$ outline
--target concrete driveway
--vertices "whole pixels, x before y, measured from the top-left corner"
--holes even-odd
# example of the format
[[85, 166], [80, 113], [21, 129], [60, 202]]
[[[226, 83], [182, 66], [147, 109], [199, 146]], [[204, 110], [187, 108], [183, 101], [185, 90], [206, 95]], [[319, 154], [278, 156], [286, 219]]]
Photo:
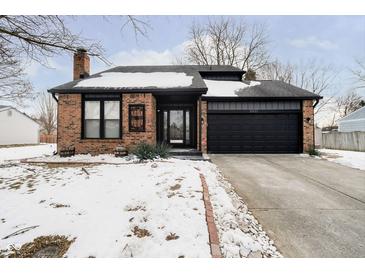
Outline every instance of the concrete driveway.
[[272, 238], [283, 255], [287, 257], [365, 257], [365, 171], [354, 169], [324, 160], [296, 155], [210, 155], [213, 162], [218, 166], [225, 176], [233, 185], [266, 231]]

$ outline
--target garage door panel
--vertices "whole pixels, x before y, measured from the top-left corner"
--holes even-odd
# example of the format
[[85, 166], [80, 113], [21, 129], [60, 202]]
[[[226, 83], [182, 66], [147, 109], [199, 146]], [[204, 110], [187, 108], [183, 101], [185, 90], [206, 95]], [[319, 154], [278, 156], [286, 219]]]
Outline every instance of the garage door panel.
[[208, 151], [215, 153], [297, 153], [300, 151], [299, 146], [299, 114], [295, 113], [271, 114], [210, 114], [208, 116]]

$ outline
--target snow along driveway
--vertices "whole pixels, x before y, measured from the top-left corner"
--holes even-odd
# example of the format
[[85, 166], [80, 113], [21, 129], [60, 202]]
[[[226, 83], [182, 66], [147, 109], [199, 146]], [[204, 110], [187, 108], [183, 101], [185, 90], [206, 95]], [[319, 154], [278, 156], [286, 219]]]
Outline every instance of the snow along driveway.
[[[211, 257], [204, 205], [202, 198], [202, 188], [199, 174], [203, 173], [208, 184], [223, 255], [227, 257], [276, 257], [280, 256], [273, 244], [244, 204], [233, 191], [230, 185], [222, 178], [215, 165], [207, 162], [188, 161], [173, 159], [145, 163], [111, 164], [50, 168], [45, 165], [32, 165], [14, 162], [10, 162], [0, 165], [0, 250], [9, 250], [12, 245], [17, 248], [39, 236], [56, 235], [64, 235], [74, 240], [65, 256], [74, 257]], [[22, 234], [5, 237], [19, 230], [32, 226], [36, 227]], [[88, 156], [90, 163], [94, 157]]]
[[365, 152], [349, 151], [343, 150], [323, 149], [318, 150], [321, 152], [321, 157], [329, 161], [332, 161], [339, 164], [350, 167], [355, 168], [362, 170], [365, 170]]

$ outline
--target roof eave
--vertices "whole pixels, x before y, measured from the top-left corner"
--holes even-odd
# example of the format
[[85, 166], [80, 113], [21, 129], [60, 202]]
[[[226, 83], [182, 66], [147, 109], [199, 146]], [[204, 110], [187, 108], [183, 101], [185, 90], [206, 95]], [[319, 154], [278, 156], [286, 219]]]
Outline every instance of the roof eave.
[[206, 94], [206, 93], [208, 89], [206, 88], [163, 88], [159, 89], [153, 88], [152, 89], [148, 88], [135, 88], [131, 89], [121, 88], [116, 89], [114, 88], [90, 88], [74, 89], [76, 88], [70, 89], [57, 89], [53, 88], [53, 89], [46, 90], [50, 93], [55, 94], [63, 94], [98, 93], [149, 93], [158, 94], [176, 92], [191, 92], [195, 93]]
[[254, 100], [309, 100], [320, 99], [324, 98], [320, 96], [316, 97], [310, 97], [302, 96], [298, 97], [294, 96], [278, 96], [268, 97], [252, 96], [246, 97], [240, 96], [242, 97], [237, 96], [233, 97], [234, 96], [203, 96], [202, 99], [204, 101], [223, 101], [221, 100], [228, 101], [235, 101]]

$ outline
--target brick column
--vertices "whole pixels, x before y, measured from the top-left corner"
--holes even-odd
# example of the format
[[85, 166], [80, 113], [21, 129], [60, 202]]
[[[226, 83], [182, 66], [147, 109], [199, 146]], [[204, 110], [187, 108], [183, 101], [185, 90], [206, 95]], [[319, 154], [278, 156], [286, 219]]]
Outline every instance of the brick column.
[[[132, 148], [137, 144], [141, 142], [146, 142], [152, 144], [156, 144], [156, 101], [154, 96], [150, 93], [131, 93], [129, 94], [123, 94], [123, 100], [122, 98], [123, 107], [122, 109], [123, 113], [122, 115], [123, 119], [122, 123], [123, 127], [123, 140], [125, 145], [128, 149]], [[129, 132], [129, 104], [144, 104], [145, 108], [145, 132]]]
[[305, 100], [302, 102], [303, 120], [303, 152], [307, 152], [312, 148], [314, 147], [314, 114], [313, 101], [311, 100]]
[[58, 152], [62, 149], [67, 149], [70, 147], [75, 147], [80, 140], [81, 130], [81, 94], [60, 94], [58, 97], [58, 112], [57, 135], [57, 145]]
[[201, 101], [201, 140], [201, 150], [203, 153], [207, 153], [207, 129], [208, 125], [207, 116], [207, 101]]

